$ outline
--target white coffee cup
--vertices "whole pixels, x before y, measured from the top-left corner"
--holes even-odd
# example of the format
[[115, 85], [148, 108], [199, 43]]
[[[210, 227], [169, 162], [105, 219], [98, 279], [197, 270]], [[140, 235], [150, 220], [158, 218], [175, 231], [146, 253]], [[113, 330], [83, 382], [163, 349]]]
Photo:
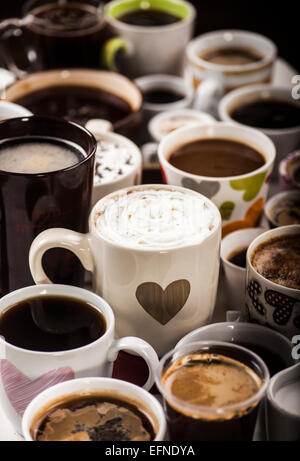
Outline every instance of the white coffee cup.
[[17, 430], [20, 428], [21, 418], [27, 406], [33, 398], [43, 390], [57, 383], [80, 377], [107, 376], [111, 375], [113, 363], [116, 359], [119, 351], [124, 350], [131, 351], [143, 357], [149, 368], [149, 377], [144, 387], [150, 390], [154, 381], [154, 372], [158, 364], [158, 358], [151, 346], [141, 339], [132, 337], [115, 340], [115, 318], [110, 306], [99, 296], [87, 290], [71, 286], [61, 285], [47, 285], [30, 286], [17, 290], [3, 297], [0, 301], [0, 314], [11, 306], [29, 298], [51, 295], [65, 296], [88, 302], [104, 316], [106, 323], [106, 332], [94, 342], [80, 348], [54, 352], [43, 352], [25, 349], [12, 345], [0, 337], [0, 375], [1, 379], [0, 394], [0, 403], [7, 416], [11, 421]]
[[[296, 105], [300, 108], [300, 101], [293, 100], [290, 89], [286, 88], [277, 87], [269, 85], [256, 85], [237, 89], [229, 93], [223, 97], [219, 104], [219, 116], [222, 121], [233, 123], [238, 126], [244, 126], [232, 118], [231, 112], [236, 108], [245, 104], [258, 101], [281, 101]], [[270, 138], [274, 143], [277, 153], [274, 165], [273, 177], [278, 177], [278, 171], [280, 162], [290, 153], [297, 149], [300, 145], [300, 126], [281, 129], [275, 129], [257, 128]]]
[[[193, 191], [178, 187], [162, 185], [144, 185], [122, 190], [107, 196], [96, 204], [89, 217], [89, 234], [81, 234], [65, 229], [50, 229], [40, 234], [33, 242], [29, 257], [32, 276], [36, 283], [51, 283], [42, 267], [42, 258], [45, 251], [55, 247], [63, 247], [74, 252], [87, 270], [92, 271], [94, 290], [103, 296], [112, 307], [116, 316], [116, 328], [119, 335], [136, 335], [150, 342], [160, 355], [171, 349], [182, 336], [194, 328], [209, 323], [213, 313], [217, 291], [219, 268], [219, 255], [221, 235], [221, 219], [217, 208], [208, 199]], [[183, 206], [188, 204], [185, 223], [192, 221], [199, 216], [198, 209], [192, 207], [197, 205], [206, 210], [213, 219], [211, 231], [206, 228], [201, 235], [196, 231], [193, 235], [187, 225], [187, 237], [183, 243], [169, 243], [169, 229], [167, 225], [162, 232], [155, 233], [157, 244], [148, 246], [127, 240], [125, 233], [121, 238], [116, 230], [99, 231], [96, 225], [97, 217], [105, 210], [109, 203], [117, 203], [116, 209], [134, 193], [147, 194], [148, 190], [160, 191], [164, 199], [167, 195], [181, 197]], [[160, 206], [161, 198], [157, 198], [156, 206]], [[140, 222], [145, 223], [144, 214]]]
[[33, 112], [31, 112], [24, 107], [20, 105], [10, 102], [1, 100], [0, 103], [0, 121], [5, 119], [21, 117], [31, 116]]
[[24, 414], [22, 422], [22, 429], [23, 435], [26, 441], [33, 441], [33, 435], [31, 429], [37, 417], [40, 417], [52, 404], [58, 400], [62, 402], [69, 397], [76, 395], [89, 397], [95, 395], [103, 395], [107, 394], [110, 396], [116, 394], [117, 398], [135, 405], [146, 414], [153, 425], [153, 428], [156, 435], [154, 441], [164, 441], [166, 434], [166, 422], [164, 412], [161, 405], [155, 397], [141, 388], [133, 384], [114, 379], [106, 378], [80, 378], [74, 380], [55, 385], [39, 394], [29, 405]]
[[[189, 44], [186, 50], [187, 61], [185, 77], [191, 87], [199, 89], [198, 93], [199, 109], [210, 112], [215, 116], [217, 112], [217, 105], [222, 96], [229, 91], [242, 86], [263, 83], [269, 83], [272, 77], [273, 67], [277, 54], [277, 49], [273, 42], [264, 36], [252, 32], [239, 30], [221, 30], [204, 34], [192, 40]], [[261, 55], [261, 59], [252, 63], [236, 65], [230, 65], [218, 64], [210, 62], [201, 57], [202, 53], [211, 50], [233, 48], [251, 50], [255, 51]]]

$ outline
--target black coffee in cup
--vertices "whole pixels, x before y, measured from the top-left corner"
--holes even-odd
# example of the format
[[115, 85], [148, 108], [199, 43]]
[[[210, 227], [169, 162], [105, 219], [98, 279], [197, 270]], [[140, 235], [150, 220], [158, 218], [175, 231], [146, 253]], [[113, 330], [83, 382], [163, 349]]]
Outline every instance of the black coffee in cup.
[[232, 109], [230, 114], [231, 118], [240, 123], [248, 126], [265, 129], [271, 129], [278, 130], [292, 128], [300, 126], [300, 106], [292, 102], [281, 100], [271, 99], [269, 100], [259, 100], [242, 103], [233, 109]]
[[225, 66], [236, 66], [247, 65], [258, 62], [263, 59], [263, 55], [260, 54], [257, 50], [249, 48], [235, 47], [220, 47], [218, 48], [206, 50], [198, 55], [200, 58], [210, 63]]
[[182, 18], [176, 15], [166, 11], [152, 8], [148, 8], [144, 9], [141, 8], [130, 11], [118, 16], [118, 20], [127, 24], [135, 26], [150, 27], [164, 26], [172, 24], [179, 22]]
[[[186, 355], [172, 364], [166, 371], [162, 377], [162, 385], [172, 396], [172, 402], [166, 401], [166, 409], [169, 432], [172, 441], [182, 441], [251, 440], [256, 414], [255, 406], [243, 404], [257, 393], [262, 385], [261, 379], [252, 368], [237, 360], [220, 354], [203, 352]], [[239, 410], [234, 410], [234, 405], [238, 406]]]
[[149, 441], [154, 440], [155, 436], [152, 422], [144, 410], [132, 401], [121, 398], [117, 395], [96, 393], [94, 394], [85, 396], [79, 395], [68, 396], [67, 400], [60, 399], [61, 401], [50, 406], [33, 424], [31, 428], [32, 438], [37, 441], [124, 441], [130, 442], [137, 441]]
[[154, 104], [168, 104], [180, 101], [180, 100], [184, 99], [184, 95], [174, 90], [162, 88], [151, 88], [151, 89], [143, 91], [143, 98], [145, 103]]
[[52, 295], [44, 295], [23, 300], [9, 307], [0, 314], [0, 335], [4, 337], [5, 341], [13, 345], [27, 350], [47, 352], [60, 351], [75, 349], [89, 344], [101, 337], [106, 332], [106, 322], [104, 317], [96, 308], [86, 301], [64, 296]]

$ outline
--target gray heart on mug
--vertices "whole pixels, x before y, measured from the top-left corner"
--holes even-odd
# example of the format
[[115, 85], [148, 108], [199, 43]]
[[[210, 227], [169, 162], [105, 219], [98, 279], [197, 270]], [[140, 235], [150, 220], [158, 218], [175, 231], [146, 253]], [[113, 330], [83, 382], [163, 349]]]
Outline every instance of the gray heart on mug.
[[164, 291], [158, 283], [148, 282], [139, 285], [136, 291], [136, 298], [145, 311], [161, 324], [165, 325], [177, 315], [185, 305], [190, 293], [190, 283], [186, 280], [177, 280], [168, 285]]
[[186, 177], [182, 179], [181, 183], [183, 187], [193, 190], [205, 196], [210, 199], [214, 197], [219, 191], [221, 187], [220, 183], [217, 181], [202, 181], [198, 183], [194, 180], [191, 178], [186, 178]]

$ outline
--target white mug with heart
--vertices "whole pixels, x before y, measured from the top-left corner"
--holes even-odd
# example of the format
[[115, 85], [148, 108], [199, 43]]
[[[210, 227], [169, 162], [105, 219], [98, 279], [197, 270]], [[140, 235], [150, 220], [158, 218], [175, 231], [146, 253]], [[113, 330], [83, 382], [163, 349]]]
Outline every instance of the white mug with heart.
[[116, 330], [119, 335], [137, 335], [150, 343], [160, 356], [171, 349], [181, 337], [190, 331], [209, 322], [213, 313], [217, 290], [220, 258], [221, 220], [220, 213], [213, 203], [205, 197], [195, 192], [180, 187], [161, 185], [144, 185], [121, 190], [105, 197], [97, 203], [90, 214], [88, 234], [81, 234], [65, 229], [50, 229], [40, 234], [33, 243], [29, 255], [31, 273], [36, 283], [51, 283], [42, 267], [42, 256], [49, 248], [60, 247], [67, 248], [76, 254], [86, 269], [93, 272], [93, 280], [94, 290], [102, 296], [110, 304], [116, 315]]
[[23, 288], [6, 295], [0, 301], [0, 319], [3, 312], [7, 312], [12, 306], [35, 297], [56, 296], [69, 297], [87, 303], [101, 313], [105, 320], [106, 327], [104, 333], [96, 340], [82, 347], [54, 352], [43, 352], [36, 350], [31, 350], [16, 346], [0, 337], [0, 404], [5, 413], [16, 429], [20, 431], [22, 416], [28, 404], [42, 391], [56, 384], [76, 378], [91, 377], [111, 377], [113, 363], [116, 359], [120, 350], [131, 351], [141, 356], [147, 363], [149, 370], [149, 378], [143, 387], [149, 391], [154, 382], [154, 372], [158, 365], [158, 358], [152, 347], [140, 338], [126, 337], [115, 340], [115, 319], [111, 308], [101, 297], [89, 291], [77, 287], [62, 285], [51, 285], [47, 284]]

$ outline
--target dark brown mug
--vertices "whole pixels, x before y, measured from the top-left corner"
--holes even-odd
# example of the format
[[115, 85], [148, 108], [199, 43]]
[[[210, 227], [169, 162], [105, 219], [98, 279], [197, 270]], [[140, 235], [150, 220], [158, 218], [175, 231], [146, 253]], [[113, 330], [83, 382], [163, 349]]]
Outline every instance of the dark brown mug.
[[[35, 237], [43, 230], [54, 227], [64, 227], [81, 232], [86, 232], [91, 198], [96, 142], [93, 136], [86, 130], [77, 124], [57, 119], [32, 116], [12, 119], [0, 122], [0, 143], [15, 138], [21, 140], [30, 137], [38, 139], [45, 138], [50, 141], [54, 138], [66, 143], [74, 143], [82, 153], [82, 158], [72, 166], [60, 170], [36, 174], [27, 174], [14, 172], [0, 171], [0, 296], [19, 288], [33, 284], [28, 262], [28, 255], [30, 246]], [[45, 264], [57, 283], [64, 283], [74, 285], [82, 285], [84, 273], [80, 264], [72, 254], [61, 249], [55, 249], [45, 255]]]

